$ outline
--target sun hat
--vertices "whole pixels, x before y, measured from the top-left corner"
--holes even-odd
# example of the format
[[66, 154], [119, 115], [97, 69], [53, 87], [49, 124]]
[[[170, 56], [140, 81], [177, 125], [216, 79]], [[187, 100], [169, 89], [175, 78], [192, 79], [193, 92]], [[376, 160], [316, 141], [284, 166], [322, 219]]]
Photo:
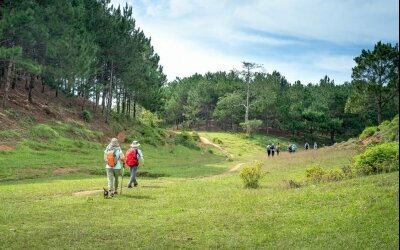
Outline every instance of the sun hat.
[[109, 147], [116, 148], [114, 147], [119, 147], [119, 143], [117, 138], [112, 138], [110, 143], [109, 146]]
[[131, 147], [139, 147], [140, 145], [138, 141], [134, 140], [130, 146]]

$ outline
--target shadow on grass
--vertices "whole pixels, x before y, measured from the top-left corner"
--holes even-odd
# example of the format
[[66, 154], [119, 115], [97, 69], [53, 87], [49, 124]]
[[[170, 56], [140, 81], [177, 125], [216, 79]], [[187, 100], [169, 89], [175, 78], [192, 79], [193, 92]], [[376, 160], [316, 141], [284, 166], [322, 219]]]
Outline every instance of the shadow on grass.
[[155, 199], [149, 196], [145, 195], [144, 195], [128, 194], [124, 193], [119, 196], [121, 197], [133, 199], [137, 199], [140, 200], [144, 199], [153, 200]]

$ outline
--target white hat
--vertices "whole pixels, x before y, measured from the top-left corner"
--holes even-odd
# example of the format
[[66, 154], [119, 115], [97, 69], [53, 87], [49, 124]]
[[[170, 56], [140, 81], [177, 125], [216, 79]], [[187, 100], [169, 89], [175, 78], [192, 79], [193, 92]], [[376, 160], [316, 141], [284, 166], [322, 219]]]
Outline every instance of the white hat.
[[134, 140], [130, 146], [131, 147], [138, 147], [141, 145], [137, 142], [139, 141]]

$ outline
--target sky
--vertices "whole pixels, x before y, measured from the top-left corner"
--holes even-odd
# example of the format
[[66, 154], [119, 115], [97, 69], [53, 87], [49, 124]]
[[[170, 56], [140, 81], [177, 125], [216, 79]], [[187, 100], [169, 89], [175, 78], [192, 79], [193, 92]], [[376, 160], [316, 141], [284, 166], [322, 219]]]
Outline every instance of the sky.
[[360, 55], [362, 50], [371, 50], [378, 41], [395, 44], [399, 42], [399, 0], [229, 0], [110, 0], [114, 6], [127, 4], [133, 7], [133, 14], [137, 25], [151, 41], [155, 51], [160, 57], [160, 63], [169, 81], [190, 76], [196, 73], [202, 74], [220, 71], [242, 70], [242, 62], [252, 62], [263, 66], [260, 70], [266, 73], [271, 73], [275, 70], [281, 73], [290, 83], [299, 80], [304, 84], [317, 83], [326, 75], [338, 85], [350, 80], [352, 69], [355, 65], [354, 58]]

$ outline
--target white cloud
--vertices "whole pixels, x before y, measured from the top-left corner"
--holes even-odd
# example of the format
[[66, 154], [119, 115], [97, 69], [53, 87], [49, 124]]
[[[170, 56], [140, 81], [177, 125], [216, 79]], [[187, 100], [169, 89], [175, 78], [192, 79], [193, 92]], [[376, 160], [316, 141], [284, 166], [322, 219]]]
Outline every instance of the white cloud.
[[[173, 80], [176, 76], [183, 77], [198, 73], [212, 72], [222, 70], [240, 69], [242, 60], [263, 64], [268, 72], [278, 70], [291, 82], [299, 80], [304, 83], [317, 82], [326, 74], [337, 83], [351, 80], [351, 69], [354, 65], [353, 58], [367, 45], [371, 47], [379, 40], [389, 42], [398, 41], [399, 0], [284, 0], [251, 0], [247, 1], [229, 0], [133, 0], [129, 1], [119, 0], [112, 0], [112, 3], [133, 3], [134, 15], [138, 25], [152, 41], [155, 50], [160, 56], [160, 62], [169, 80]], [[298, 44], [306, 45], [296, 50], [292, 51]], [[338, 45], [343, 51], [336, 51]], [[320, 45], [321, 40], [326, 44]], [[255, 31], [249, 33], [247, 29]]]

